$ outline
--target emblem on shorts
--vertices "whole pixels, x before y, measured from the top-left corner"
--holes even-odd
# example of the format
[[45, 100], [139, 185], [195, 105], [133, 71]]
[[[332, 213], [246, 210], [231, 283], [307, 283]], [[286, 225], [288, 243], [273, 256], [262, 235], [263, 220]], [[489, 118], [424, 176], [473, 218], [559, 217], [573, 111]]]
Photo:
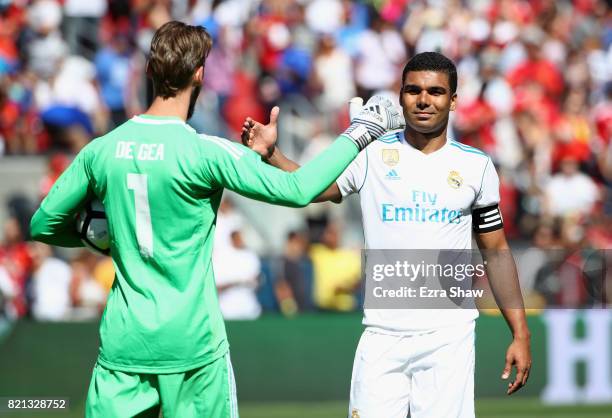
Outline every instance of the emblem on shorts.
[[353, 410], [352, 408], [351, 418], [360, 418], [358, 410], [355, 407]]
[[459, 189], [463, 183], [463, 179], [457, 171], [450, 171], [447, 181], [450, 187], [457, 189]]
[[397, 149], [383, 149], [382, 152], [382, 159], [385, 164], [389, 166], [395, 166], [399, 161], [399, 150]]

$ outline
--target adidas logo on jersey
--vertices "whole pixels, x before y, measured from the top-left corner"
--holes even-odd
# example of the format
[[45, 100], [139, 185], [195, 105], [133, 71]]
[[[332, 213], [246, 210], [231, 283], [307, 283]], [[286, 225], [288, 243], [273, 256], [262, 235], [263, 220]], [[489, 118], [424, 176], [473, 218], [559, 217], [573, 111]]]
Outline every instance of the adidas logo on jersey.
[[391, 169], [387, 174], [385, 177], [386, 179], [393, 180], [400, 180], [401, 178], [395, 169]]

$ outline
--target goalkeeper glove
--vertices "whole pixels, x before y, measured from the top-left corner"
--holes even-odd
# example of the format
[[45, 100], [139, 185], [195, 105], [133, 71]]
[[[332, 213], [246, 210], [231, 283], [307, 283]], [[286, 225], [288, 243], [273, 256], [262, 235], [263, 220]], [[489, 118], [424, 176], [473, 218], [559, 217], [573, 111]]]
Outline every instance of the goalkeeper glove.
[[375, 95], [361, 109], [360, 105], [362, 98], [353, 98], [349, 103], [349, 109], [351, 120], [351, 124], [343, 134], [354, 142], [360, 151], [363, 149], [371, 142], [377, 139], [383, 135], [388, 131], [405, 128], [405, 122], [402, 113], [390, 100], [383, 96]]

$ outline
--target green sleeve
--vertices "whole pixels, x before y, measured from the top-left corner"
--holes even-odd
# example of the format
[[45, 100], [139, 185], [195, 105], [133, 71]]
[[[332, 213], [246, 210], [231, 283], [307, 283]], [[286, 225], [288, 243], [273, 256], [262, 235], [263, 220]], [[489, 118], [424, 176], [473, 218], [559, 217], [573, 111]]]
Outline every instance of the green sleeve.
[[32, 218], [30, 225], [30, 230], [32, 239], [52, 245], [67, 247], [80, 247], [84, 246], [76, 232], [75, 223], [75, 216], [77, 212], [92, 195], [89, 185], [89, 175], [86, 163], [88, 150], [86, 146], [77, 156], [55, 183]]
[[285, 172], [263, 162], [258, 154], [244, 146], [224, 139], [202, 135], [204, 152], [202, 158], [204, 162], [203, 176], [211, 186], [227, 188], [244, 196], [269, 203], [292, 207], [302, 207], [307, 205], [330, 186], [358, 154], [359, 150], [351, 140], [342, 136], [338, 137], [332, 145], [314, 159], [293, 172]]

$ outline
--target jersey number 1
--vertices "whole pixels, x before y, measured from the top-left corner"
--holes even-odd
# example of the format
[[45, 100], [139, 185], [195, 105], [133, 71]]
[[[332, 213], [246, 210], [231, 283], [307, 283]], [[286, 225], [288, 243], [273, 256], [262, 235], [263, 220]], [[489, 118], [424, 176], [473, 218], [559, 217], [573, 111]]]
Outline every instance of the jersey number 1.
[[141, 255], [146, 258], [153, 257], [153, 235], [147, 183], [149, 175], [143, 174], [127, 173], [127, 187], [134, 192], [135, 204], [135, 213], [136, 235]]

